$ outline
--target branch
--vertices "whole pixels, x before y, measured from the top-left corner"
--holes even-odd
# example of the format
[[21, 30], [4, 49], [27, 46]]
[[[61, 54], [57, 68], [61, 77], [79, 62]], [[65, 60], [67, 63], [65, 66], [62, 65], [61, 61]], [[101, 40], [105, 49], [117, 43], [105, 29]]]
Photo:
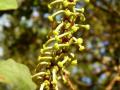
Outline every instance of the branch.
[[109, 15], [114, 16], [117, 18], [120, 18], [120, 13], [113, 9], [106, 1], [102, 0], [100, 1], [105, 5], [106, 5], [108, 9], [105, 8], [101, 6], [96, 4], [96, 0], [91, 0], [91, 4], [95, 5], [94, 6], [107, 13], [109, 13]]
[[110, 83], [106, 88], [105, 90], [112, 90], [112, 88], [114, 85], [116, 81], [120, 81], [120, 75], [119, 77], [118, 75], [114, 77]]
[[69, 75], [65, 73], [65, 75], [64, 75], [67, 82], [71, 90], [76, 90], [74, 85], [72, 83], [68, 76]]

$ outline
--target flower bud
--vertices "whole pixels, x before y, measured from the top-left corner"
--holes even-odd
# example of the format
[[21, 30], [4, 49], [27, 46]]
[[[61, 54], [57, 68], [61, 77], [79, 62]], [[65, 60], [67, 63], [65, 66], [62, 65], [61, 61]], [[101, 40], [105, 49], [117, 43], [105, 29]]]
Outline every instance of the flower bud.
[[80, 16], [80, 20], [83, 21], [87, 20], [86, 19], [84, 15], [82, 13]]
[[56, 35], [60, 34], [56, 31], [53, 31], [54, 36], [55, 35]]
[[46, 85], [49, 85], [51, 83], [47, 80], [44, 81]]
[[43, 54], [44, 50], [42, 49], [41, 48], [40, 53]]
[[83, 14], [85, 10], [84, 9], [84, 8], [81, 8], [80, 10]]
[[63, 63], [59, 61], [58, 64], [59, 67], [63, 67]]
[[59, 42], [60, 40], [58, 36], [55, 36], [55, 40]]
[[85, 29], [88, 30], [90, 29], [90, 25], [85, 25]]
[[54, 21], [52, 16], [48, 16], [48, 18], [51, 22]]
[[84, 13], [84, 8], [76, 9], [78, 8], [74, 9], [79, 12], [80, 12]]
[[84, 50], [86, 48], [84, 46], [80, 45], [79, 50], [80, 51]]
[[90, 28], [90, 25], [86, 24], [88, 25], [80, 25], [81, 27], [86, 29], [87, 30], [91, 29]]
[[70, 10], [65, 10], [65, 12], [66, 16], [70, 16], [72, 13], [71, 14]]
[[69, 28], [71, 24], [70, 23], [66, 23], [65, 26], [66, 30], [67, 29]]
[[89, 3], [91, 1], [89, 0], [85, 0], [86, 3]]
[[71, 63], [72, 65], [76, 65], [77, 64], [77, 60], [73, 60]]
[[73, 33], [77, 31], [77, 30], [80, 28], [76, 26], [72, 26], [72, 28], [71, 28]]
[[77, 42], [79, 45], [83, 43], [83, 39], [82, 38], [78, 38], [77, 41]]
[[67, 0], [64, 0], [63, 2], [63, 6], [66, 7], [68, 7], [69, 3]]
[[70, 54], [72, 57], [73, 59], [75, 56], [75, 54], [74, 53], [70, 53]]
[[58, 50], [59, 48], [59, 47], [58, 43], [55, 43], [54, 45], [54, 49]]
[[51, 5], [49, 4], [48, 3], [48, 8], [51, 9]]

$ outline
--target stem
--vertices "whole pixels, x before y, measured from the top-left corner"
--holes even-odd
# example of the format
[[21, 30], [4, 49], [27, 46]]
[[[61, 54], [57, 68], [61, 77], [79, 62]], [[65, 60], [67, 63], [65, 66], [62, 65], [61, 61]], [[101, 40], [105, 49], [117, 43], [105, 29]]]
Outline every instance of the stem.
[[57, 73], [56, 69], [53, 68], [52, 72], [53, 78], [52, 76], [53, 80], [53, 84], [57, 84], [57, 80], [56, 71]]
[[63, 0], [57, 0], [52, 2], [51, 1], [50, 5], [53, 5], [57, 3], [63, 2]]
[[53, 58], [49, 56], [42, 57], [40, 56], [39, 55], [38, 60], [51, 60]]
[[60, 23], [55, 30], [56, 32], [60, 32], [59, 31], [64, 24], [62, 21], [61, 25]]
[[45, 84], [46, 83], [42, 83], [39, 90], [44, 90]]
[[[58, 36], [60, 38], [61, 38], [69, 34], [71, 34], [71, 31], [67, 32], [66, 32]], [[45, 44], [45, 46], [49, 44], [51, 42], [55, 40], [55, 38], [52, 38], [48, 40]], [[49, 48], [50, 48], [50, 47], [49, 46]]]
[[46, 75], [48, 73], [44, 72], [41, 72], [37, 73], [31, 77], [33, 78], [37, 76]]
[[52, 17], [55, 17], [56, 15], [66, 12], [64, 10], [60, 10], [52, 14]]

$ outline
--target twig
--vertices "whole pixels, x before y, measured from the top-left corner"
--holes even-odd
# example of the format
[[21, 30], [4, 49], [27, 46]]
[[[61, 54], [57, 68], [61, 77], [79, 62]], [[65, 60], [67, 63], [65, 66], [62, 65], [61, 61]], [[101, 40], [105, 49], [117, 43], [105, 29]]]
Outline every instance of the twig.
[[116, 81], [120, 81], [120, 75], [119, 77], [118, 75], [114, 77], [110, 83], [106, 88], [105, 90], [112, 90], [112, 88], [114, 85]]
[[71, 90], [76, 90], [75, 87], [71, 81], [66, 73], [65, 74], [65, 78], [67, 81], [68, 85], [69, 85]]
[[110, 5], [108, 6], [107, 2], [106, 2], [103, 0], [104, 1], [101, 0], [102, 3], [108, 7], [106, 8], [111, 8], [109, 9], [103, 8], [103, 7], [96, 4], [96, 0], [91, 0], [91, 3], [96, 7], [102, 10], [103, 11], [104, 11], [110, 14], [111, 15], [117, 17], [115, 18], [120, 18], [120, 13], [113, 9], [112, 8]]

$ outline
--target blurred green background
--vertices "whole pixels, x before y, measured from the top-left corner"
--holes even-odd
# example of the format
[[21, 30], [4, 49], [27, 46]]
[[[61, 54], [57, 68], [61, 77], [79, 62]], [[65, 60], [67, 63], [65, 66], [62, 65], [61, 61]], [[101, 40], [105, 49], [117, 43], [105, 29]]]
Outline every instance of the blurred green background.
[[[71, 71], [71, 75], [70, 77], [72, 82], [75, 87], [77, 87], [77, 90], [108, 90], [110, 89], [106, 89], [111, 86], [113, 90], [120, 90], [120, 80], [115, 80], [113, 79], [119, 75], [120, 75], [120, 0], [90, 0], [90, 3], [85, 3], [84, 0], [80, 0], [77, 4], [77, 7], [84, 7], [85, 11], [86, 23], [90, 24], [91, 27], [89, 31], [86, 31], [82, 30], [75, 34], [79, 37], [83, 37], [84, 39], [84, 44], [86, 48], [84, 51], [80, 52], [76, 52], [76, 57], [78, 58], [78, 62], [77, 66], [67, 68]], [[47, 18], [51, 13], [47, 7], [47, 4], [51, 1], [47, 0], [18, 0], [19, 4], [19, 8], [17, 10], [1, 11], [0, 12], [0, 60], [12, 58], [18, 62], [22, 63], [26, 65], [30, 68], [32, 74], [37, 63], [37, 59], [39, 55], [40, 48], [42, 47], [42, 44], [46, 42], [48, 33], [49, 33], [50, 29], [50, 23]], [[66, 90], [68, 90], [66, 85], [62, 84], [61, 89]], [[113, 85], [110, 83], [114, 82], [113, 84]]]

